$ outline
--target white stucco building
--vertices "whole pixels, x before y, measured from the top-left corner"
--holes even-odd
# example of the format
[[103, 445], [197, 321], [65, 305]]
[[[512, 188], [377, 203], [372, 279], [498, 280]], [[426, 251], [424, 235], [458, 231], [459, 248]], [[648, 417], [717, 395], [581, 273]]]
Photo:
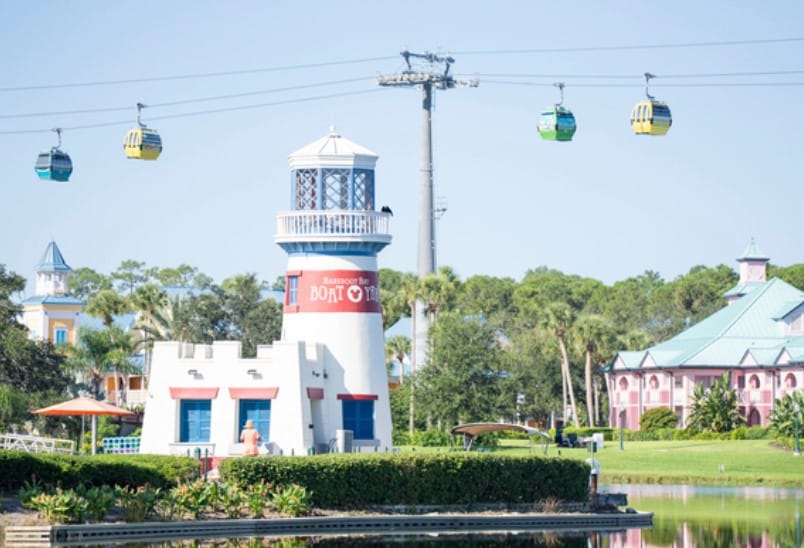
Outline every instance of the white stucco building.
[[353, 450], [383, 450], [393, 444], [379, 294], [377, 255], [392, 240], [389, 231], [390, 213], [375, 211], [375, 153], [338, 135], [333, 129], [328, 135], [290, 155], [291, 183], [291, 209], [277, 215], [277, 230], [273, 240], [289, 254], [281, 339], [258, 349], [256, 358], [241, 359], [240, 342], [220, 341], [207, 345], [167, 342], [155, 343], [140, 448], [142, 453], [182, 454], [199, 449], [217, 457], [242, 454], [239, 433], [246, 420], [252, 418], [271, 452], [297, 455], [341, 449], [351, 444]]

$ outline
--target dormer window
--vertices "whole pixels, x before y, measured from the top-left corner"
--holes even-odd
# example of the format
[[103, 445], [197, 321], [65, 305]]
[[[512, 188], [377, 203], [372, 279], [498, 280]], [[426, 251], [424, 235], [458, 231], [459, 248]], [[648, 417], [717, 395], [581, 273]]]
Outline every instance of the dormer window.
[[787, 321], [787, 331], [789, 335], [800, 335], [804, 334], [804, 310], [798, 310], [791, 315]]

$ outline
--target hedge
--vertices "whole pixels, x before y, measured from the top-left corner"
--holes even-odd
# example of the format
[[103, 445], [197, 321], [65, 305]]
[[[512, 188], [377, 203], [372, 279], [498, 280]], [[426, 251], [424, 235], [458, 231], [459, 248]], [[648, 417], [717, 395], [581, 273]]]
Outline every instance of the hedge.
[[110, 486], [133, 487], [148, 484], [154, 487], [173, 487], [177, 482], [197, 478], [200, 472], [199, 461], [195, 459], [184, 457], [153, 455], [102, 455], [92, 456], [33, 453], [2, 450], [0, 454], [0, 490], [15, 490], [20, 488], [24, 482], [37, 482], [69, 489], [79, 485], [92, 486], [106, 485]]
[[244, 486], [264, 480], [275, 485], [299, 484], [311, 492], [313, 505], [328, 508], [359, 508], [371, 505], [468, 505], [476, 503], [531, 503], [552, 499], [564, 501], [588, 501], [589, 465], [580, 461], [550, 457], [500, 455], [492, 453], [456, 453], [398, 454], [331, 454], [301, 457], [282, 457], [270, 456], [226, 459], [218, 466], [222, 480]]

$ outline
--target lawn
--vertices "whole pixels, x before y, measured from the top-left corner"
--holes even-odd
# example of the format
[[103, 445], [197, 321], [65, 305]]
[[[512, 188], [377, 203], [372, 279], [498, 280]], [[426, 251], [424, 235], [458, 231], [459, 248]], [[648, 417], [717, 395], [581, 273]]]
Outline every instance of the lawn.
[[[594, 454], [601, 467], [600, 484], [638, 483], [643, 484], [686, 484], [709, 485], [793, 487], [804, 488], [804, 456], [795, 457], [790, 450], [776, 448], [768, 440], [624, 442], [624, 450], [620, 451], [618, 441], [606, 442], [603, 449]], [[562, 458], [573, 458], [585, 460], [593, 456], [585, 449], [574, 449], [560, 448]], [[527, 442], [513, 440], [504, 442], [500, 450], [527, 451]], [[557, 456], [559, 451], [557, 447], [551, 446], [548, 455]]]

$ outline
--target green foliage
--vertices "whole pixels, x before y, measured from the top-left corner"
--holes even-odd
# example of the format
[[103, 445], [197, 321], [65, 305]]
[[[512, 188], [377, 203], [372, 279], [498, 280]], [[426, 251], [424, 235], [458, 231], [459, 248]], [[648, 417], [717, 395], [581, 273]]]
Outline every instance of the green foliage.
[[434, 427], [424, 430], [416, 430], [410, 440], [410, 444], [413, 445], [423, 447], [440, 447], [449, 446], [451, 442], [450, 432]]
[[81, 523], [85, 518], [89, 505], [87, 500], [72, 490], [64, 491], [60, 488], [57, 488], [51, 492], [44, 492], [37, 495], [31, 499], [29, 504], [45, 519], [50, 523]]
[[491, 325], [476, 318], [465, 318], [455, 314], [442, 314], [431, 329], [431, 342], [428, 362], [416, 379], [416, 398], [433, 419], [445, 424], [459, 424], [465, 422], [484, 421], [502, 414], [501, 379], [503, 375], [502, 351], [497, 333]]
[[198, 461], [192, 458], [154, 455], [100, 455], [94, 456], [47, 454], [32, 454], [20, 451], [0, 451], [0, 488], [9, 490], [18, 489], [28, 482], [35, 482], [51, 486], [59, 485], [64, 488], [72, 488], [84, 484], [88, 486], [116, 485], [135, 487], [146, 484], [162, 488], [173, 486], [179, 480], [196, 478], [199, 474]]
[[696, 385], [693, 391], [692, 400], [692, 407], [688, 421], [688, 428], [695, 430], [717, 433], [730, 431], [744, 422], [744, 418], [738, 409], [736, 392], [729, 388], [729, 373], [724, 373], [720, 378], [716, 380], [708, 391], [701, 385]]
[[227, 518], [235, 519], [240, 517], [244, 506], [247, 500], [247, 492], [235, 484], [230, 484], [221, 484], [218, 489], [218, 499], [220, 507]]
[[298, 484], [311, 492], [311, 503], [321, 507], [334, 508], [353, 508], [379, 504], [408, 505], [441, 505], [509, 502], [514, 503], [536, 502], [552, 497], [563, 500], [581, 501], [588, 497], [589, 465], [580, 461], [532, 456], [513, 456], [495, 452], [489, 453], [446, 452], [442, 453], [370, 454], [329, 454], [303, 459], [291, 457], [261, 457], [249, 459], [225, 459], [218, 468], [224, 481], [234, 481], [241, 485], [255, 484], [261, 480], [278, 485]]
[[[799, 390], [787, 394], [783, 397], [776, 400], [775, 407], [770, 416], [770, 425], [778, 434], [781, 440], [794, 438], [795, 433], [796, 419], [798, 422], [799, 433], [804, 435], [804, 425], [801, 421], [802, 417], [801, 411], [804, 410], [804, 391]], [[798, 414], [794, 409], [798, 406]]]
[[30, 415], [28, 408], [28, 396], [23, 392], [14, 388], [9, 385], [0, 385], [0, 431], [6, 432], [10, 430], [11, 425], [21, 423], [28, 419]]
[[135, 488], [116, 486], [115, 489], [118, 505], [121, 508], [124, 520], [129, 523], [146, 521], [149, 517], [155, 513], [157, 503], [161, 497], [162, 493], [161, 489], [157, 488], [152, 488], [147, 485], [142, 485]]
[[283, 487], [274, 492], [272, 498], [272, 502], [277, 511], [284, 516], [293, 517], [299, 517], [309, 515], [312, 507], [311, 500], [312, 498], [310, 493], [305, 487], [295, 484], [291, 484]]
[[667, 407], [657, 407], [645, 411], [640, 418], [640, 430], [651, 431], [661, 429], [671, 429], [676, 427], [678, 419], [673, 411]]
[[75, 491], [78, 496], [83, 497], [86, 502], [85, 514], [84, 518], [96, 522], [102, 521], [116, 503], [116, 496], [114, 488], [104, 485], [100, 486], [86, 487], [82, 484], [77, 487]]
[[256, 518], [261, 518], [266, 508], [273, 504], [270, 501], [272, 493], [274, 492], [273, 485], [262, 480], [255, 483], [247, 485], [245, 489], [245, 503], [252, 516]]
[[193, 519], [197, 519], [203, 512], [211, 508], [215, 508], [218, 500], [218, 485], [214, 482], [207, 482], [199, 478], [193, 482], [180, 484], [171, 489], [171, 497], [175, 502], [179, 510], [180, 515], [187, 514]]

